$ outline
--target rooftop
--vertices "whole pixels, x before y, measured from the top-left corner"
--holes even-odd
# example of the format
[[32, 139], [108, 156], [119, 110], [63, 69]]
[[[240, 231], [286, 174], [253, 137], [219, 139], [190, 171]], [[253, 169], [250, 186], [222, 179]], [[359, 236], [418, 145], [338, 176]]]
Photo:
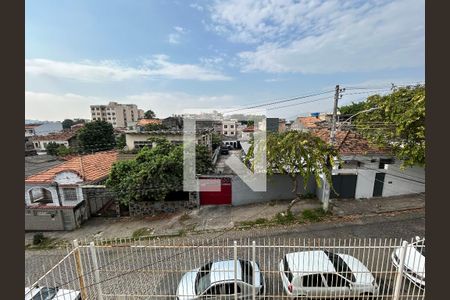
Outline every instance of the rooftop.
[[69, 171], [77, 173], [86, 182], [94, 182], [105, 178], [109, 173], [114, 162], [117, 161], [118, 153], [115, 151], [106, 151], [102, 152], [98, 152], [93, 154], [78, 156], [70, 159], [63, 163], [44, 171], [38, 173], [27, 178], [26, 177], [25, 183], [52, 183], [56, 175], [62, 172]]
[[136, 125], [140, 126], [144, 126], [150, 124], [160, 124], [163, 122], [159, 119], [142, 119], [138, 121]]
[[42, 136], [36, 136], [31, 139], [34, 141], [50, 141], [54, 140], [61, 141], [67, 141], [72, 138], [77, 134], [77, 131], [82, 127], [76, 127], [72, 129], [58, 133], [54, 133]]
[[[336, 131], [336, 146], [339, 151], [340, 155], [365, 155], [382, 154], [386, 155], [390, 154], [389, 149], [379, 147], [371, 143], [361, 135], [353, 131]], [[311, 133], [326, 142], [330, 141], [330, 129], [318, 129], [316, 130], [312, 130]]]
[[300, 117], [297, 119], [299, 123], [303, 125], [306, 128], [314, 128], [318, 127], [316, 123], [322, 122], [323, 120], [317, 117], [310, 116], [312, 117]]

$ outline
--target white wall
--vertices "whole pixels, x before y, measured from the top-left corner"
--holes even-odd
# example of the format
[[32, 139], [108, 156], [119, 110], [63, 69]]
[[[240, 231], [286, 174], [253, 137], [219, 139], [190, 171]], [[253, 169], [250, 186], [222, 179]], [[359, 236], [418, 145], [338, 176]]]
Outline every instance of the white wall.
[[49, 203], [45, 205], [52, 206], [60, 206], [58, 199], [57, 191], [56, 191], [55, 187], [51, 186], [41, 185], [28, 185], [26, 186], [25, 187], [25, 204], [29, 206], [38, 205], [40, 205], [36, 203], [32, 203], [31, 201], [29, 192], [34, 188], [37, 189], [44, 188], [51, 192], [52, 198], [53, 203]]
[[393, 165], [389, 165], [385, 175], [384, 186], [382, 195], [383, 197], [414, 193], [421, 193], [425, 192], [425, 184], [420, 182], [425, 182], [425, 168], [416, 166], [414, 167], [404, 169], [406, 170], [401, 170], [399, 162]]

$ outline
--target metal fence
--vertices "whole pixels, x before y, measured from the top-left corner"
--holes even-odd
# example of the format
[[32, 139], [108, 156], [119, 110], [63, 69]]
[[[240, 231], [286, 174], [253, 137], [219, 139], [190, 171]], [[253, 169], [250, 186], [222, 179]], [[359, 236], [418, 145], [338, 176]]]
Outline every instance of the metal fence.
[[[59, 262], [33, 283], [31, 287], [56, 287], [66, 295], [73, 291], [78, 291], [83, 299], [178, 299], [225, 299], [315, 299], [322, 298], [395, 299], [425, 299], [425, 288], [424, 257], [424, 243], [415, 246], [423, 256], [414, 255], [412, 242], [393, 239], [320, 239], [273, 239], [239, 240], [217, 239], [212, 241], [198, 240], [143, 240], [130, 240], [100, 241], [79, 243], [75, 240], [73, 246]], [[203, 297], [193, 298], [190, 291], [204, 292]], [[258, 281], [262, 277], [265, 286], [260, 290]], [[216, 293], [230, 293], [219, 298]], [[221, 264], [207, 264], [220, 261], [227, 261]], [[177, 296], [177, 286], [182, 287]], [[338, 274], [333, 274], [334, 270], [338, 270]], [[208, 290], [208, 284], [214, 285]]]

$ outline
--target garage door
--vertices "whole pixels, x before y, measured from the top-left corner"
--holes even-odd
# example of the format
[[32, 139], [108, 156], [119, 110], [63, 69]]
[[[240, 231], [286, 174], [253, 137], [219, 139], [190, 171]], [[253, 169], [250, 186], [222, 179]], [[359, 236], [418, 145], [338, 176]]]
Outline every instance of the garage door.
[[351, 174], [341, 174], [337, 175], [333, 175], [332, 177], [333, 187], [336, 191], [331, 190], [331, 198], [355, 198], [356, 187], [357, 179], [357, 175]]
[[232, 200], [231, 187], [231, 178], [199, 178], [202, 179], [217, 179], [215, 180], [200, 180], [200, 205], [230, 205]]

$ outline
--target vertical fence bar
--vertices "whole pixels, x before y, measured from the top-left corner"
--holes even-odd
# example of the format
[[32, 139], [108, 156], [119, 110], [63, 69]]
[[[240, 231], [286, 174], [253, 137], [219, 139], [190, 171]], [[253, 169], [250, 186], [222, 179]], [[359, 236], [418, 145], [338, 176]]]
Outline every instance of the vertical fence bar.
[[400, 296], [400, 292], [402, 283], [403, 272], [405, 256], [407, 247], [407, 241], [403, 241], [400, 253], [398, 270], [397, 271], [395, 284], [394, 289], [393, 300], [399, 300]]
[[87, 295], [85, 285], [83, 270], [81, 261], [80, 250], [78, 240], [75, 239], [73, 242], [74, 248], [74, 255], [76, 266], [76, 270], [77, 276], [79, 280], [81, 295], [82, 295], [82, 299], [88, 299]]
[[102, 289], [101, 290], [100, 278], [100, 274], [98, 262], [96, 252], [95, 244], [96, 243], [92, 242], [90, 244], [90, 249], [92, 260], [94, 271], [94, 273], [95, 283], [97, 287], [98, 297], [96, 297], [100, 300], [103, 300]]
[[[253, 287], [253, 292], [252, 299], [255, 300], [256, 298], [256, 284], [255, 286], [256, 280], [256, 269], [257, 265], [256, 261], [256, 242], [254, 241], [252, 241], [252, 261], [254, 265], [253, 266], [252, 273], [254, 274], [252, 275], [253, 283], [252, 281]], [[261, 281], [260, 285], [264, 284]], [[259, 271], [262, 272], [262, 270]]]
[[233, 248], [234, 254], [233, 252], [234, 262], [234, 299], [236, 300], [238, 299], [237, 286], [237, 268], [238, 264], [237, 257], [237, 241], [234, 241], [233, 244]]

